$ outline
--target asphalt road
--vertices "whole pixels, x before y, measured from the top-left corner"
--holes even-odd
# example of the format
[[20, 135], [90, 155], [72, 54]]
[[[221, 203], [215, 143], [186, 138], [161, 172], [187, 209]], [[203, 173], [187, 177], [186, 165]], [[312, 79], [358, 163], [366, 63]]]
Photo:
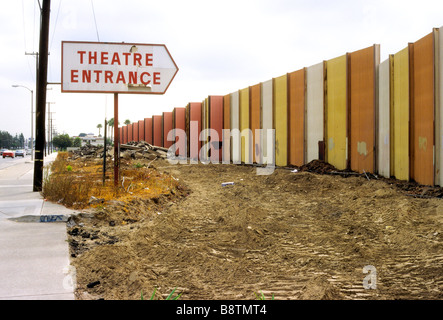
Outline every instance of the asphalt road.
[[[29, 154], [24, 158], [0, 158], [0, 300], [16, 300], [41, 299], [45, 300], [60, 299], [74, 300], [73, 287], [75, 283], [75, 273], [71, 270], [70, 265], [65, 223], [55, 222], [42, 222], [41, 217], [66, 216], [73, 212], [62, 206], [45, 201], [39, 192], [33, 192], [33, 163]], [[45, 165], [55, 158], [55, 153], [46, 158]]]

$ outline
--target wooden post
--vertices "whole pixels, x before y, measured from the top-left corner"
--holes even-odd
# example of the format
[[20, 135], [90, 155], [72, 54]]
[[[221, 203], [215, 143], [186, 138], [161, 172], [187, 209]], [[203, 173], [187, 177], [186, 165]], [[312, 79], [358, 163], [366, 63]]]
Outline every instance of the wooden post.
[[39, 56], [37, 78], [37, 86], [36, 95], [37, 99], [36, 112], [36, 130], [35, 153], [33, 187], [33, 191], [36, 192], [42, 191], [43, 179], [43, 166], [45, 147], [45, 126], [46, 104], [47, 69], [48, 57], [48, 42], [49, 34], [50, 12], [50, 0], [43, 0], [41, 15], [41, 23], [39, 49]]
[[119, 182], [119, 140], [118, 119], [118, 94], [114, 92], [114, 186], [117, 187]]

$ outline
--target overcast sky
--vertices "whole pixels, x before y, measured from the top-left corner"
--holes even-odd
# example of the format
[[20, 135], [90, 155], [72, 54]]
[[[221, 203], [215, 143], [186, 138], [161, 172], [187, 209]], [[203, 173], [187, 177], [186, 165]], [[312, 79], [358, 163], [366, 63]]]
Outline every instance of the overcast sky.
[[[180, 70], [164, 95], [119, 95], [119, 118], [121, 123], [127, 118], [134, 122], [179, 107], [185, 107], [188, 102], [200, 102], [209, 95], [223, 95], [338, 56], [376, 44], [381, 44], [381, 61], [431, 32], [433, 27], [443, 27], [443, 1], [375, 0], [318, 1], [314, 0], [225, 0], [221, 1], [203, 0], [163, 0], [159, 1], [137, 0], [51, 0], [48, 82], [61, 82], [61, 41], [85, 41], [155, 43], [166, 45]], [[24, 53], [38, 52], [39, 42], [39, 5], [37, 0], [0, 0], [2, 9], [0, 13], [0, 34], [2, 46], [0, 53], [0, 130], [31, 136], [31, 93], [23, 88], [13, 88], [12, 85], [21, 85], [35, 91], [35, 57]], [[57, 131], [72, 136], [82, 132], [98, 134], [97, 124], [113, 117], [113, 96], [109, 94], [97, 94], [61, 93], [59, 85], [50, 85], [47, 97]]]

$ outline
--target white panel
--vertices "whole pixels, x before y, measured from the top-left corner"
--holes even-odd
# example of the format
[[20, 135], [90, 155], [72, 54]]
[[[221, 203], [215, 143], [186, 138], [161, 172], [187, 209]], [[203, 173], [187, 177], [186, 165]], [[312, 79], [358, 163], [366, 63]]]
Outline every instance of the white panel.
[[307, 141], [306, 148], [306, 158], [308, 163], [319, 158], [318, 142], [323, 140], [324, 136], [324, 91], [323, 62], [307, 68], [307, 99], [306, 122], [306, 137]]
[[[261, 152], [262, 158], [260, 159], [260, 163], [274, 164], [274, 153], [269, 155], [267, 153], [268, 147], [268, 140], [267, 129], [273, 129], [273, 81], [272, 79], [262, 83], [262, 119], [261, 136], [262, 154]], [[269, 156], [273, 159], [268, 159], [268, 156]], [[275, 145], [275, 142], [272, 144]]]
[[382, 176], [388, 178], [390, 177], [390, 60], [388, 59], [380, 64], [379, 69], [379, 99], [378, 122], [378, 160], [378, 173]]
[[238, 91], [231, 93], [231, 126], [232, 148], [232, 159], [233, 163], [241, 163], [241, 141], [240, 130], [239, 107], [239, 92]]

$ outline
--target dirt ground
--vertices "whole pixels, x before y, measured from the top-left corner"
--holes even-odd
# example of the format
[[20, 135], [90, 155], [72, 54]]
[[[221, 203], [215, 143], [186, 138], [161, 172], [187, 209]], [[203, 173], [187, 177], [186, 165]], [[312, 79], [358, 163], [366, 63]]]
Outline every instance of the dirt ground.
[[[256, 175], [256, 167], [241, 165], [204, 164], [192, 165], [171, 165], [164, 160], [150, 164], [161, 172], [171, 175], [180, 182], [180, 187], [159, 197], [135, 200], [129, 205], [110, 200], [99, 208], [86, 210], [67, 225], [71, 254], [71, 263], [76, 269], [76, 299], [140, 299], [142, 292], [147, 299], [157, 287], [156, 299], [163, 299], [176, 287], [181, 300], [200, 299], [256, 299], [255, 293], [262, 292], [267, 299], [348, 299], [443, 299], [443, 202], [441, 189], [426, 187], [368, 175], [344, 174], [323, 163], [315, 162], [301, 168], [296, 172], [282, 168], [267, 176]], [[364, 283], [377, 288], [366, 290]], [[233, 185], [221, 186], [225, 182], [234, 182]], [[369, 274], [362, 270], [371, 265]]]

